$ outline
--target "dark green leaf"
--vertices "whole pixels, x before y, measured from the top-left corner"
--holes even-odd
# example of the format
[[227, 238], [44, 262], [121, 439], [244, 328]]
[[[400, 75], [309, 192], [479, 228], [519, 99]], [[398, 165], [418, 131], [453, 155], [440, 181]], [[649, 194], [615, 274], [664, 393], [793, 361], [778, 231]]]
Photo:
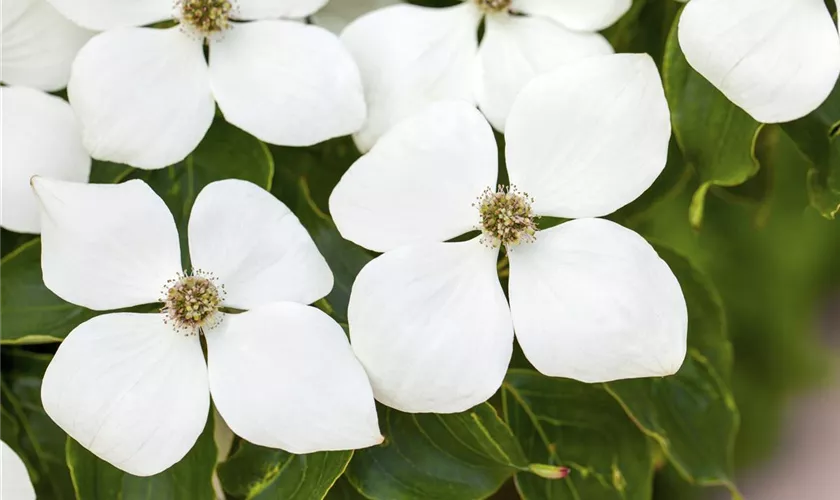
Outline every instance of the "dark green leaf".
[[679, 8], [679, 4], [673, 1], [651, 0], [635, 0], [630, 10], [612, 26], [605, 30], [604, 34], [618, 53], [646, 53], [651, 55], [658, 64], [662, 61], [664, 44]]

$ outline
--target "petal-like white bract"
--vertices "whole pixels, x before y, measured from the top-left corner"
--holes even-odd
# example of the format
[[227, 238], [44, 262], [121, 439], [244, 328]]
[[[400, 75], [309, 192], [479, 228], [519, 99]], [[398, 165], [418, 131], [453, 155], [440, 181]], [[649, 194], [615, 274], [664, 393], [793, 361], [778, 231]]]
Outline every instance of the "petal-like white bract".
[[611, 54], [613, 49], [603, 36], [596, 33], [582, 33], [569, 30], [548, 19], [537, 17], [499, 15], [487, 17], [486, 30], [479, 49], [479, 63], [476, 76], [476, 98], [480, 108], [497, 130], [503, 131], [508, 114], [516, 97], [525, 85], [535, 76], [557, 68], [561, 65], [594, 56]]
[[115, 313], [96, 317], [75, 328], [59, 347], [44, 376], [41, 393], [44, 410], [66, 433], [100, 458], [125, 471], [138, 476], [147, 476], [159, 473], [182, 459], [192, 447], [204, 428], [209, 409], [209, 393], [207, 372], [198, 336], [178, 333], [164, 323], [164, 315], [158, 314]]
[[4, 442], [0, 442], [0, 472], [0, 498], [7, 500], [36, 500], [34, 488], [25, 465], [19, 456]]
[[631, 8], [632, 0], [513, 0], [513, 9], [532, 15], [548, 17], [571, 29], [579, 31], [597, 31], [609, 27], [624, 15]]
[[235, 0], [234, 4], [235, 8], [234, 15], [236, 19], [252, 20], [286, 18], [298, 19], [306, 17], [314, 13], [327, 4], [328, 0]]
[[622, 379], [671, 375], [679, 369], [686, 354], [687, 308], [679, 283], [667, 265], [641, 236], [612, 222], [601, 219], [580, 219], [537, 233], [535, 243], [521, 245], [509, 254], [510, 264], [509, 296], [516, 336], [527, 358], [542, 373], [550, 376], [565, 377], [592, 383]]
[[113, 30], [97, 35], [79, 53], [74, 63], [68, 88], [68, 97], [81, 123], [84, 143], [94, 158], [128, 164], [139, 168], [154, 169], [168, 166], [184, 159], [199, 143], [212, 123], [215, 108], [201, 41], [193, 39], [176, 27], [168, 29], [129, 28]]
[[271, 20], [234, 25], [220, 40], [213, 42], [210, 51], [210, 76], [214, 94], [221, 110], [228, 121], [266, 142], [290, 146], [307, 146], [332, 138], [351, 134], [360, 128], [365, 118], [364, 94], [358, 70], [351, 57], [336, 36], [322, 28], [293, 21]]
[[679, 42], [689, 64], [735, 103], [758, 121], [766, 123], [786, 122], [802, 117], [815, 109], [829, 96], [840, 73], [840, 36], [823, 0], [692, 0], [685, 8], [679, 23]]
[[3, 82], [13, 85], [23, 85], [49, 91], [55, 91], [65, 87], [69, 78], [71, 64], [78, 51], [90, 38], [94, 33], [78, 26], [66, 19], [45, 0], [4, 0], [0, 5], [2, 12], [2, 28], [0, 28], [0, 42], [3, 48], [0, 70]]
[[401, 0], [331, 0], [320, 10], [312, 17], [315, 23], [337, 34], [339, 34], [348, 24], [366, 13], [389, 6], [401, 3]]
[[498, 172], [497, 148], [492, 131], [481, 113], [470, 104], [458, 101], [432, 103], [428, 109], [401, 122], [382, 138], [370, 152], [358, 160], [345, 174], [330, 197], [330, 211], [342, 236], [368, 249], [384, 251], [406, 244], [447, 240], [473, 230], [479, 221], [479, 212], [472, 204], [486, 188], [494, 188]]
[[96, 310], [107, 310], [157, 302], [167, 281], [175, 277], [181, 268], [178, 233], [172, 216], [163, 201], [142, 181], [134, 180], [119, 184], [83, 184], [36, 177], [31, 181], [41, 204], [42, 260], [43, 283], [55, 294], [69, 302]]
[[239, 315], [227, 315], [220, 325], [206, 334], [211, 394], [217, 409], [235, 433], [250, 442], [299, 454], [330, 450], [358, 449], [382, 443], [372, 391], [362, 366], [354, 356], [343, 330], [334, 320], [316, 308], [288, 302], [266, 305]]
[[459, 243], [429, 243], [400, 248], [386, 253], [370, 262], [360, 273], [352, 288], [348, 312], [352, 347], [370, 377], [377, 400], [400, 411], [415, 413], [451, 413], [464, 411], [487, 400], [501, 385], [512, 354], [513, 334], [509, 308], [497, 276], [496, 267], [497, 250], [486, 248], [476, 239]]
[[482, 13], [470, 3], [447, 8], [429, 8], [410, 5], [396, 5], [372, 12], [351, 23], [342, 34], [342, 40], [353, 55], [361, 72], [368, 108], [367, 122], [354, 139], [362, 151], [368, 151], [378, 139], [399, 121], [425, 108], [428, 104], [440, 100], [458, 99], [473, 102], [472, 76], [475, 70], [477, 45], [477, 30]]
[[297, 217], [281, 202], [265, 190], [249, 182], [231, 179], [210, 183], [199, 193], [192, 210], [188, 230], [191, 261], [193, 268], [213, 273], [226, 290], [225, 305], [242, 309], [247, 309], [278, 301], [289, 301], [308, 304], [328, 294], [333, 287], [333, 276], [328, 265]]
[[0, 104], [3, 122], [0, 157], [2, 157], [2, 182], [0, 188], [0, 226], [11, 231], [30, 233], [40, 233], [40, 210], [30, 185], [31, 176], [37, 175], [77, 182], [87, 182], [91, 166], [91, 160], [82, 144], [80, 130], [72, 110], [66, 102], [59, 98], [34, 89], [22, 87], [0, 87]]
[[611, 213], [637, 198], [651, 185], [665, 167], [671, 129], [669, 112], [658, 70], [650, 56], [641, 54], [617, 54], [586, 59], [538, 77], [525, 87], [515, 102], [508, 119], [506, 130], [508, 171], [511, 183], [534, 198], [533, 208], [537, 214], [570, 218], [602, 216]]
[[81, 26], [94, 30], [105, 30], [122, 27], [142, 26], [173, 18], [176, 10], [176, 3], [172, 0], [47, 0], [66, 17]]

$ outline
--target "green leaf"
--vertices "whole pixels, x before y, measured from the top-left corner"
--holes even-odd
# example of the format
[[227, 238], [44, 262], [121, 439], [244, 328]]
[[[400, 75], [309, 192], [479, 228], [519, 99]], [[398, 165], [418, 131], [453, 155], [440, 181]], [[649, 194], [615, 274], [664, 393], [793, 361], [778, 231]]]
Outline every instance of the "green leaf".
[[330, 489], [325, 498], [328, 500], [366, 500], [366, 498], [359, 493], [348, 481], [345, 476], [341, 476], [336, 482], [334, 486]]
[[494, 492], [517, 471], [528, 471], [529, 464], [519, 444], [509, 428], [500, 418], [493, 407], [486, 403], [462, 413], [445, 415], [427, 414], [406, 414], [380, 406], [379, 422], [386, 439], [383, 445], [357, 451], [346, 472], [347, 480], [365, 497], [378, 500], [416, 499], [464, 500], [485, 498]]
[[739, 415], [728, 382], [732, 367], [732, 348], [726, 334], [725, 320], [720, 298], [708, 279], [692, 267], [687, 260], [674, 252], [660, 247], [658, 251], [678, 277], [688, 305], [689, 321], [688, 355], [678, 374], [669, 377], [616, 381], [604, 385], [643, 432], [655, 440], [678, 471], [690, 482], [705, 486], [718, 485], [728, 487], [734, 496], [739, 496], [733, 482], [733, 449], [739, 423]]
[[212, 478], [215, 467], [217, 452], [213, 437], [213, 420], [212, 413], [196, 444], [182, 460], [165, 471], [153, 476], [139, 477], [128, 474], [101, 460], [68, 436], [66, 444], [66, 459], [72, 478], [77, 500], [111, 500], [117, 498], [124, 500], [178, 500], [182, 499], [215, 500], [215, 495], [212, 485]]
[[651, 0], [635, 0], [630, 10], [613, 25], [602, 32], [617, 52], [622, 53], [646, 53], [651, 55], [657, 63], [661, 62], [663, 55], [663, 48], [674, 20], [679, 8], [679, 4], [673, 1]]
[[270, 499], [285, 500], [316, 500], [324, 498], [332, 486], [343, 473], [352, 456], [352, 451], [321, 452], [304, 455], [294, 455], [281, 450], [267, 448], [242, 441], [236, 452], [226, 461], [220, 465], [218, 471], [222, 486], [226, 492], [239, 498], [266, 500]]
[[564, 480], [548, 480], [522, 472], [516, 475], [516, 486], [524, 500], [573, 499], [577, 500], [600, 499], [649, 500], [652, 494], [653, 458], [647, 439], [633, 424], [612, 397], [599, 386], [565, 379], [546, 377], [531, 370], [511, 369], [507, 375], [502, 392], [505, 418], [517, 436], [531, 461], [569, 467], [571, 471]]
[[666, 46], [663, 64], [663, 80], [666, 94], [672, 114], [673, 130], [687, 163], [693, 167], [699, 179], [700, 185], [693, 198], [689, 213], [690, 222], [695, 229], [701, 227], [708, 191], [715, 186], [732, 187], [743, 183], [757, 173], [760, 165], [755, 155], [756, 142], [763, 126], [731, 102], [707, 80], [691, 68], [680, 48], [677, 36], [678, 18], [673, 24]]

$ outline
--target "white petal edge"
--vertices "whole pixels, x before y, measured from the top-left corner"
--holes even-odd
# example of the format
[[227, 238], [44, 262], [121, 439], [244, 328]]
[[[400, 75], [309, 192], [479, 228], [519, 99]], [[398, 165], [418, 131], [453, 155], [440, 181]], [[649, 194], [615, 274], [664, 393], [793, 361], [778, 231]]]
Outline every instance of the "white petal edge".
[[370, 152], [355, 162], [340, 180], [330, 197], [330, 211], [342, 236], [366, 248], [381, 252], [411, 243], [447, 240], [474, 229], [480, 218], [474, 202], [486, 188], [494, 188], [498, 172], [497, 148], [492, 131], [481, 113], [471, 104], [455, 101], [433, 103], [426, 110], [403, 121], [384, 136]]
[[0, 497], [9, 500], [36, 500], [34, 488], [25, 465], [19, 456], [4, 442], [0, 442], [0, 462], [2, 471], [2, 475], [0, 483]]
[[41, 395], [45, 411], [67, 434], [100, 458], [122, 470], [138, 476], [149, 476], [159, 473], [181, 460], [192, 447], [203, 430], [208, 416], [210, 402], [206, 367], [198, 336], [186, 336], [165, 325], [163, 314], [148, 314], [119, 313], [98, 316], [82, 324], [72, 331], [59, 347], [44, 376]]
[[34, 177], [32, 183], [41, 205], [42, 255], [41, 260], [44, 284], [54, 293], [68, 302], [95, 310], [109, 310], [157, 302], [167, 281], [175, 277], [181, 269], [178, 233], [172, 215], [162, 200], [142, 181], [134, 180], [119, 184], [84, 184]]
[[84, 144], [94, 158], [121, 163], [144, 169], [162, 168], [183, 160], [199, 143], [212, 123], [215, 108], [201, 43], [176, 27], [168, 29], [130, 28], [113, 30], [97, 35], [79, 53], [74, 63], [68, 88], [68, 97], [81, 123]]
[[571, 31], [548, 19], [537, 17], [499, 15], [487, 17], [485, 33], [480, 46], [476, 80], [476, 98], [479, 106], [494, 128], [503, 132], [506, 120], [515, 99], [524, 86], [537, 75], [548, 72], [563, 65], [593, 56], [613, 54], [613, 49], [604, 37], [596, 33], [582, 33]]
[[372, 391], [364, 370], [355, 357], [342, 328], [322, 311], [308, 306], [286, 302], [268, 305], [237, 315], [227, 315], [222, 324], [207, 334], [210, 387], [215, 405], [232, 430], [249, 442], [300, 454], [322, 451], [365, 448], [382, 442]]
[[607, 28], [620, 19], [632, 6], [632, 0], [513, 0], [513, 8], [531, 15], [548, 17], [572, 30], [593, 32]]
[[429, 243], [396, 249], [374, 259], [360, 273], [352, 288], [348, 311], [351, 343], [370, 378], [377, 400], [390, 407], [409, 413], [452, 413], [464, 411], [489, 399], [501, 385], [512, 355], [513, 335], [509, 308], [496, 273], [497, 250], [486, 248], [476, 239], [459, 243]]
[[823, 0], [742, 0], [735, 2], [724, 0], [694, 0], [685, 7], [679, 22], [679, 42], [689, 64], [729, 98], [759, 122], [776, 123], [795, 120], [815, 110], [830, 94], [840, 73], [840, 36]]
[[509, 115], [505, 134], [507, 165], [510, 181], [535, 199], [533, 208], [537, 214], [570, 218], [604, 216], [637, 199], [655, 180], [665, 167], [671, 132], [670, 115], [659, 73], [652, 59], [647, 54], [617, 54], [590, 58], [561, 68], [532, 80], [518, 96]]
[[[60, 98], [27, 87], [0, 87], [0, 104], [3, 120], [0, 156], [2, 160], [2, 179], [0, 199], [0, 226], [11, 231], [36, 234], [40, 232], [40, 208], [30, 185], [30, 179], [35, 175], [77, 182], [87, 182], [91, 166], [91, 159], [82, 145], [80, 129], [70, 106]], [[44, 147], [45, 141], [49, 141], [49, 147]]]
[[580, 219], [537, 233], [536, 242], [518, 247], [509, 255], [510, 263], [509, 295], [516, 336], [526, 356], [536, 369], [545, 375], [570, 378], [590, 383], [645, 377], [667, 376], [677, 372], [685, 358], [687, 335], [687, 307], [678, 281], [668, 266], [641, 236], [612, 222], [601, 219]]
[[220, 108], [228, 121], [267, 143], [290, 146], [309, 146], [332, 138], [351, 134], [361, 128], [366, 113], [361, 78], [352, 58], [335, 35], [322, 28], [291, 21], [273, 20], [234, 25], [222, 39], [213, 43], [210, 49], [210, 76], [214, 93]]
[[99, 31], [123, 27], [143, 26], [175, 17], [176, 12], [175, 3], [171, 0], [48, 0], [52, 5], [67, 18], [79, 25], [89, 29]]
[[2, 29], [0, 29], [0, 39], [3, 49], [0, 71], [4, 83], [12, 85], [23, 85], [47, 91], [55, 91], [66, 87], [69, 78], [71, 64], [78, 51], [95, 33], [82, 28], [69, 21], [58, 12], [46, 0], [5, 0], [0, 5], [2, 12]]
[[313, 21], [318, 25], [323, 27], [334, 33], [339, 34], [351, 22], [365, 14], [372, 11], [401, 3], [401, 0], [331, 0], [320, 10], [312, 16]]
[[213, 273], [226, 290], [225, 306], [247, 309], [279, 301], [289, 301], [308, 304], [328, 294], [334, 285], [332, 272], [310, 236], [298, 219], [285, 205], [264, 189], [247, 181], [229, 179], [208, 184], [199, 194], [194, 203], [188, 227], [191, 262], [194, 268]]
[[246, 20], [271, 19], [283, 18], [300, 19], [304, 18], [314, 13], [326, 5], [329, 0], [236, 0], [235, 18]]
[[410, 5], [396, 5], [368, 13], [347, 26], [340, 37], [354, 57], [361, 73], [368, 110], [366, 124], [354, 137], [357, 145], [363, 152], [369, 150], [381, 136], [400, 121], [421, 110], [433, 102], [441, 100], [463, 100], [474, 103], [472, 84], [477, 48], [477, 31], [481, 16], [480, 11], [470, 3], [447, 8], [429, 8]]

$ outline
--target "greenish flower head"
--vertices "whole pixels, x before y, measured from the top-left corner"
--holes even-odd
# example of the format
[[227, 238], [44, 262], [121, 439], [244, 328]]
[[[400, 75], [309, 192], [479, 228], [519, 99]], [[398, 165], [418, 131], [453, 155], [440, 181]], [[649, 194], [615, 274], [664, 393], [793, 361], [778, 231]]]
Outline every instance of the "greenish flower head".
[[162, 313], [166, 314], [166, 324], [171, 324], [175, 330], [190, 335], [201, 333], [219, 323], [222, 317], [219, 311], [224, 293], [224, 287], [216, 285], [216, 279], [212, 274], [197, 270], [192, 274], [180, 274], [174, 279], [168, 281], [164, 292]]
[[515, 186], [505, 186], [499, 185], [495, 192], [488, 187], [479, 198], [477, 205], [480, 215], [480, 228], [483, 233], [483, 241], [487, 244], [494, 247], [504, 245], [508, 250], [522, 242], [530, 242], [534, 240], [537, 229], [536, 218], [531, 207], [533, 200], [525, 193], [519, 192]]
[[203, 36], [209, 36], [223, 31], [230, 27], [230, 17], [233, 7], [231, 0], [179, 0], [178, 4], [181, 10], [181, 21]]
[[510, 8], [511, 0], [475, 0], [476, 3], [481, 10], [487, 13], [496, 13], [506, 11]]

